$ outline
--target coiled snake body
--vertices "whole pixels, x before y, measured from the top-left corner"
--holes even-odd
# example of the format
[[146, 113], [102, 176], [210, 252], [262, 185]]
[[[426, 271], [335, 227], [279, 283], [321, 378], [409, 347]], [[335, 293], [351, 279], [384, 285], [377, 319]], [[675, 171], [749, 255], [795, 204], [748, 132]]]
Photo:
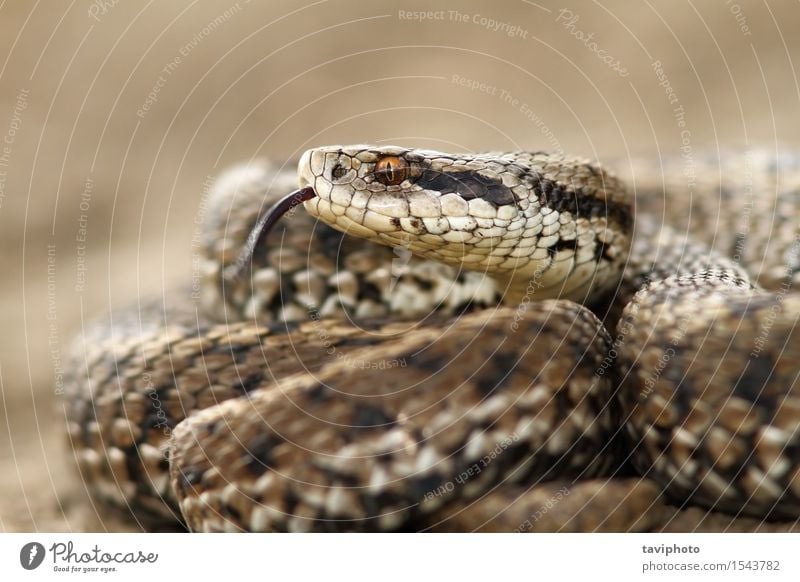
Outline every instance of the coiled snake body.
[[800, 336], [796, 330], [800, 301], [793, 293], [798, 270], [796, 211], [800, 199], [795, 156], [751, 153], [728, 157], [688, 185], [679, 160], [658, 171], [633, 164], [637, 202], [620, 180], [590, 161], [542, 152], [460, 155], [394, 147], [338, 146], [309, 150], [297, 164], [304, 209], [293, 209], [262, 239], [248, 237], [265, 208], [296, 186], [296, 176], [260, 164], [237, 168], [220, 178], [207, 204], [203, 256], [197, 258], [195, 288], [161, 303], [123, 311], [89, 328], [78, 343], [66, 401], [69, 436], [82, 477], [96, 500], [123, 510], [149, 527], [171, 522], [206, 531], [450, 530], [537, 531], [647, 530], [656, 527], [664, 502], [768, 519], [800, 518]]

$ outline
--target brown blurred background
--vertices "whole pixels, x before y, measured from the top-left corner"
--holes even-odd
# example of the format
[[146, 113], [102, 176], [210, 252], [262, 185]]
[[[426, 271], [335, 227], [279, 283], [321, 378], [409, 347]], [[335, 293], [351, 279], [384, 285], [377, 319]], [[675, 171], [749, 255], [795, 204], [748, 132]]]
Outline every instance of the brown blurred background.
[[[789, 2], [652, 0], [648, 2], [609, 1], [407, 2], [194, 0], [143, 3], [130, 0], [79, 0], [69, 3], [10, 0], [0, 7], [0, 323], [0, 408], [6, 429], [0, 430], [0, 531], [116, 528], [96, 517], [73, 478], [62, 436], [63, 416], [54, 393], [63, 356], [83, 318], [140, 295], [152, 294], [190, 276], [191, 241], [204, 181], [232, 162], [270, 155], [281, 162], [316, 144], [357, 142], [393, 142], [453, 150], [534, 148], [559, 149], [601, 159], [678, 154], [687, 139], [693, 151], [746, 146], [787, 147], [799, 141], [800, 4]], [[434, 12], [421, 21], [414, 11]]]

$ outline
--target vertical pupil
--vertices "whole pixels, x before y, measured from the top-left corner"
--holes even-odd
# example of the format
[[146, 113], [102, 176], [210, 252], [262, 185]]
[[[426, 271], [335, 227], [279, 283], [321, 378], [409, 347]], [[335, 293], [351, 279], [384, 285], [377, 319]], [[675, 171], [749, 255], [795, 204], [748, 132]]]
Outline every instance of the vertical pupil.
[[390, 181], [393, 181], [394, 179], [393, 167], [391, 163], [392, 162], [388, 162], [386, 168], [387, 176]]

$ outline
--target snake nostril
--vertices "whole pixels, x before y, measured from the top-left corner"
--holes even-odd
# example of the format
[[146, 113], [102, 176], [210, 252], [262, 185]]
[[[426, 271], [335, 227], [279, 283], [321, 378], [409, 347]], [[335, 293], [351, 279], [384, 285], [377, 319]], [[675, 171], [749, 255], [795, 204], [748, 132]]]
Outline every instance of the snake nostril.
[[333, 179], [339, 179], [343, 177], [347, 173], [347, 169], [341, 163], [337, 163], [331, 170], [331, 175]]

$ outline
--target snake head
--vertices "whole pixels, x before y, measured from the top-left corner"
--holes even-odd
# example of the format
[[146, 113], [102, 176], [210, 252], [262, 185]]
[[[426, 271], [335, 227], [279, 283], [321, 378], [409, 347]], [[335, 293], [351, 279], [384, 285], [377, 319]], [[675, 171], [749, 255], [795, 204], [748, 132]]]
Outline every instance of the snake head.
[[303, 203], [309, 213], [340, 231], [391, 247], [405, 247], [417, 256], [475, 271], [481, 271], [507, 284], [509, 289], [525, 287], [534, 280], [537, 297], [553, 296], [572, 297], [581, 295], [599, 272], [618, 272], [630, 241], [624, 226], [630, 222], [629, 201], [619, 193], [625, 189], [596, 166], [562, 156], [537, 153], [455, 154], [390, 146], [353, 145], [321, 147], [306, 151], [299, 161], [298, 172], [301, 187], [311, 187], [317, 195]]

